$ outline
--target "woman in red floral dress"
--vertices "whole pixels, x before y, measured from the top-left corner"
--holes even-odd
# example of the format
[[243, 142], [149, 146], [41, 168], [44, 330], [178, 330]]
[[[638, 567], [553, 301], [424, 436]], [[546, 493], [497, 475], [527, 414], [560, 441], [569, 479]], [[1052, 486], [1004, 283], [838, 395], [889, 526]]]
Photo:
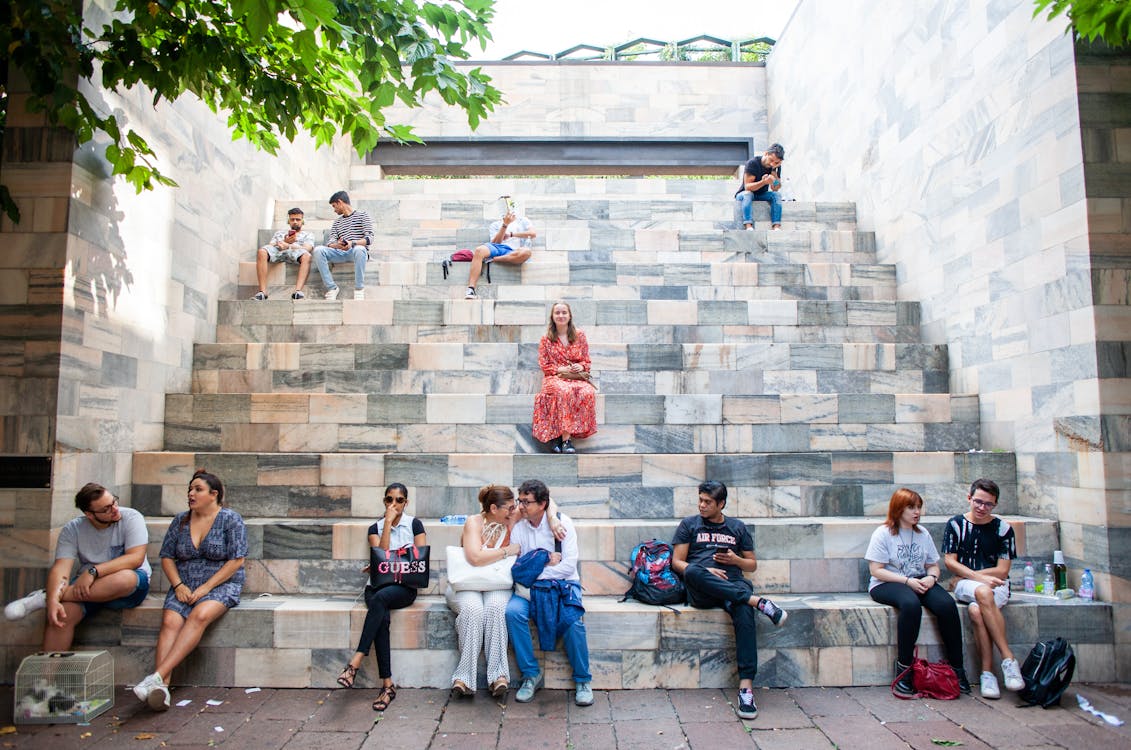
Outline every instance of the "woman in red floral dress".
[[547, 330], [539, 345], [539, 363], [544, 375], [542, 390], [535, 396], [533, 418], [533, 436], [541, 442], [554, 441], [553, 452], [576, 453], [572, 440], [588, 437], [596, 432], [596, 388], [590, 381], [590, 361], [587, 340], [584, 333], [574, 327], [570, 305], [559, 300], [552, 306]]

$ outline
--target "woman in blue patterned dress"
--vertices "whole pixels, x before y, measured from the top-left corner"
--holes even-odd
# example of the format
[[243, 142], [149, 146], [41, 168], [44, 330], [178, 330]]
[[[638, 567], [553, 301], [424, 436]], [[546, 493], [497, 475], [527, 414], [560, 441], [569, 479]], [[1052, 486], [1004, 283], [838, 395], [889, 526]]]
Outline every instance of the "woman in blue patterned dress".
[[196, 647], [208, 626], [238, 604], [245, 578], [243, 567], [247, 551], [246, 529], [242, 517], [234, 511], [223, 507], [224, 488], [218, 477], [199, 469], [193, 476], [188, 487], [188, 510], [180, 513], [173, 519], [165, 535], [160, 552], [162, 569], [170, 585], [164, 605], [162, 622], [156, 649], [156, 671], [134, 687], [135, 695], [155, 710], [166, 710], [170, 704], [169, 684], [172, 672]]

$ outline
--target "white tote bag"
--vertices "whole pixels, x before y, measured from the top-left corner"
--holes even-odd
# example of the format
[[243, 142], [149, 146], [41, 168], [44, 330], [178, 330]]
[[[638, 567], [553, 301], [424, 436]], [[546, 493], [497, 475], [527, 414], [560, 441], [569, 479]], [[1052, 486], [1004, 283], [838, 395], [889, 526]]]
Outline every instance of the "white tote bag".
[[514, 583], [510, 572], [516, 558], [510, 557], [482, 566], [474, 566], [468, 562], [461, 546], [448, 546], [446, 550], [447, 566], [447, 580], [453, 591], [489, 591], [510, 589]]

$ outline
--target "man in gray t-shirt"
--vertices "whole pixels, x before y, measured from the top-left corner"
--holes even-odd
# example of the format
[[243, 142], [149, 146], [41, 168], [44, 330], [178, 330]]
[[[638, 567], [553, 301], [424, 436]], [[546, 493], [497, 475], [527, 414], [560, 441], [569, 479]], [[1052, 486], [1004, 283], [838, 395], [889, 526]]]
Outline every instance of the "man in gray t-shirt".
[[[120, 508], [116, 497], [100, 484], [88, 483], [76, 494], [75, 503], [83, 515], [65, 524], [59, 533], [54, 564], [48, 573], [46, 588], [38, 590], [7, 605], [5, 615], [8, 620], [17, 620], [38, 609], [47, 609], [43, 649], [48, 652], [69, 650], [78, 622], [102, 609], [125, 609], [135, 607], [144, 600], [148, 592], [151, 569], [146, 556], [148, 534], [143, 515], [130, 508]], [[75, 574], [76, 561], [80, 567]]]

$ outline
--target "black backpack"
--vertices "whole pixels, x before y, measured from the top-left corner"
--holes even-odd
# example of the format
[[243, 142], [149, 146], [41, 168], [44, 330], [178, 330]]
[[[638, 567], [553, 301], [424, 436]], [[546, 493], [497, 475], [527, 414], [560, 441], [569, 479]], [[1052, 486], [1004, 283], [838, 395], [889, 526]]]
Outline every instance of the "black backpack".
[[646, 604], [666, 606], [685, 603], [686, 592], [683, 582], [675, 573], [671, 566], [672, 545], [657, 539], [652, 539], [638, 544], [633, 548], [630, 559], [631, 567], [629, 575], [632, 584], [621, 599], [622, 603], [630, 596]]
[[1076, 660], [1073, 649], [1064, 638], [1058, 637], [1052, 640], [1036, 643], [1026, 658], [1021, 668], [1021, 672], [1026, 687], [1018, 694], [1024, 705], [1031, 706], [1039, 705], [1045, 708], [1055, 705], [1059, 705], [1061, 697], [1069, 685], [1073, 676]]

